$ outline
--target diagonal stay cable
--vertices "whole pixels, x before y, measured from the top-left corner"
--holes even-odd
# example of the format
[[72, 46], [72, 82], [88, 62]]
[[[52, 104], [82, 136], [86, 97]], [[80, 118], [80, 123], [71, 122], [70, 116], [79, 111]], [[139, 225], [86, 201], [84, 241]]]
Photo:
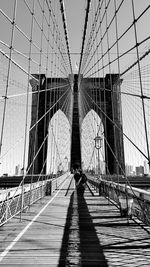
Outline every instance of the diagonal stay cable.
[[62, 96], [52, 105], [44, 115], [39, 118], [39, 120], [37, 120], [37, 122], [30, 128], [30, 132], [36, 125], [37, 124], [51, 111], [52, 108], [53, 110], [54, 106], [56, 106], [64, 96], [65, 94], [66, 96], [66, 93], [71, 89], [69, 88], [68, 90], [64, 92]]
[[68, 56], [69, 60], [71, 73], [72, 73], [72, 67], [70, 53], [69, 42], [67, 30], [67, 26], [65, 13], [64, 2], [63, 0], [60, 0], [60, 7], [62, 15], [62, 19], [63, 23], [64, 31], [66, 43]]
[[87, 0], [87, 5], [85, 19], [84, 30], [82, 40], [82, 44], [81, 53], [79, 67], [78, 76], [80, 74], [82, 62], [84, 49], [86, 34], [88, 21], [88, 17], [89, 13], [91, 0]]
[[139, 149], [139, 147], [125, 134], [121, 128], [120, 130], [120, 127], [106, 114], [98, 105], [86, 91], [86, 94], [90, 99], [94, 105], [98, 106], [97, 107], [104, 115], [119, 131], [123, 134], [123, 136], [127, 137], [125, 138], [139, 151], [149, 162], [149, 159], [141, 149]]

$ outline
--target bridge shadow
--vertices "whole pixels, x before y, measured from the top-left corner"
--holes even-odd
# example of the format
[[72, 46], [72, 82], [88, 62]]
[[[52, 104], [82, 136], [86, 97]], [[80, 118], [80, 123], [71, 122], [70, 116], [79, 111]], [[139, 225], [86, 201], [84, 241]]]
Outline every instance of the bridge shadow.
[[70, 203], [68, 209], [66, 221], [62, 243], [60, 254], [59, 262], [58, 267], [67, 266], [90, 266], [94, 267], [95, 266], [99, 266], [108, 267], [108, 265], [103, 252], [103, 249], [97, 236], [87, 205], [84, 197], [78, 196], [76, 192], [73, 192], [70, 199]]

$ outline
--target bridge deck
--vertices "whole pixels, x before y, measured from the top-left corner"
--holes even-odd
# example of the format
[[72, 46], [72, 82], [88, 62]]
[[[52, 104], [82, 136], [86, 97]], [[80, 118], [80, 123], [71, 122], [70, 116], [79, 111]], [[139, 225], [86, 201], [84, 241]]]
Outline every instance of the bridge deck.
[[15, 266], [31, 265], [38, 266], [93, 266], [107, 266], [111, 267], [116, 266], [150, 266], [150, 237], [149, 239], [150, 228], [132, 220], [128, 222], [126, 218], [121, 218], [118, 209], [104, 198], [98, 196], [96, 192], [93, 197], [87, 187], [85, 194], [85, 198], [78, 198], [76, 194], [73, 190], [73, 183], [71, 184], [70, 189], [67, 194], [67, 190], [69, 183], [69, 178], [64, 186], [52, 197], [48, 196], [31, 207], [29, 213], [23, 213], [22, 222], [19, 224], [19, 217], [12, 220], [4, 226], [0, 228], [0, 265]]

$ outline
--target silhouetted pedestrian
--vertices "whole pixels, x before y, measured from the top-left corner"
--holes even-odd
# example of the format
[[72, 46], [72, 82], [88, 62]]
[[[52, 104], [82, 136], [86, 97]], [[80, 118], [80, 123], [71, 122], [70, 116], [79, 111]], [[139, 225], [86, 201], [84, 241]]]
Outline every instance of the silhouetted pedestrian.
[[85, 190], [87, 179], [86, 175], [83, 173], [82, 174], [82, 170], [78, 169], [76, 169], [75, 172], [74, 177], [76, 185], [77, 194], [80, 196], [83, 196]]

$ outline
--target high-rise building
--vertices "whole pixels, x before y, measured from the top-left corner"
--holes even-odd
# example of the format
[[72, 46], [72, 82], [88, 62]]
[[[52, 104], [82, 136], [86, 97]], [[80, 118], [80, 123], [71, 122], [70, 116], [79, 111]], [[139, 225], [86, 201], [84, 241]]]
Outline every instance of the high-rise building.
[[144, 175], [144, 167], [142, 166], [137, 166], [136, 169], [136, 174], [137, 176], [141, 176]]
[[144, 174], [149, 174], [150, 173], [149, 169], [149, 165], [147, 161], [145, 159], [144, 164]]
[[20, 165], [18, 164], [15, 168], [15, 176], [19, 176], [20, 174]]
[[126, 176], [132, 176], [133, 174], [133, 166], [131, 165], [126, 164], [125, 166]]

